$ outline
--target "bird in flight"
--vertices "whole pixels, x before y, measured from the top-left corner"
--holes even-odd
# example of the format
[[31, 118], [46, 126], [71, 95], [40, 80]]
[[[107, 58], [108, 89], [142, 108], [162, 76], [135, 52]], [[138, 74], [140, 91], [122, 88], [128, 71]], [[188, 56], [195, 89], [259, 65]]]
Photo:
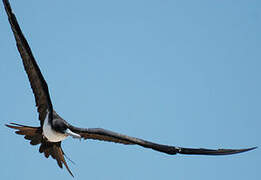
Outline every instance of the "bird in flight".
[[73, 175], [66, 162], [64, 153], [61, 146], [61, 142], [69, 136], [80, 139], [90, 139], [106, 141], [128, 145], [137, 145], [157, 151], [172, 155], [178, 154], [197, 155], [226, 155], [240, 153], [255, 149], [256, 147], [241, 149], [222, 149], [186, 148], [175, 146], [164, 145], [125, 135], [100, 128], [81, 128], [73, 126], [59, 116], [53, 108], [49, 93], [48, 86], [33, 55], [28, 43], [24, 36], [18, 23], [14, 13], [12, 11], [10, 4], [8, 0], [3, 0], [4, 5], [13, 34], [15, 38], [17, 47], [19, 52], [33, 92], [38, 112], [39, 113], [40, 127], [27, 126], [14, 123], [6, 124], [7, 127], [15, 129], [17, 134], [23, 135], [25, 139], [29, 140], [31, 145], [40, 145], [39, 152], [44, 154], [47, 159], [50, 156], [57, 161], [58, 166], [63, 169], [63, 164], [72, 176]]

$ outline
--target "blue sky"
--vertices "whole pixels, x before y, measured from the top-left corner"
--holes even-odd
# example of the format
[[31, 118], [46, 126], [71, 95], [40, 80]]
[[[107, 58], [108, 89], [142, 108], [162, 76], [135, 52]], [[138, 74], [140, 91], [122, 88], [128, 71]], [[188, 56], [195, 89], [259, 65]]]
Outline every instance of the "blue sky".
[[[261, 147], [260, 138], [261, 74], [260, 70], [261, 30], [261, 2], [257, 0], [195, 1], [142, 0], [122, 1], [118, 0], [78, 1], [32, 1], [12, 1], [11, 5], [48, 84], [54, 107], [63, 118], [74, 125], [85, 127], [100, 127], [133, 136], [160, 143], [188, 147], [223, 148], [240, 148], [256, 146]], [[218, 179], [257, 180], [261, 178], [260, 169], [260, 148], [247, 153], [223, 157], [168, 155], [135, 146], [127, 146], [96, 141], [80, 141], [69, 138], [62, 144], [64, 150], [76, 164], [68, 163], [75, 175], [75, 179], [121, 179], [125, 180], [142, 179]], [[1, 1], [0, 12], [0, 40], [1, 59], [0, 74], [1, 84], [0, 104], [2, 124], [0, 127], [1, 149], [0, 157], [2, 162], [0, 179], [32, 179], [45, 180], [49, 178], [72, 179], [66, 170], [60, 170], [53, 159], [45, 159], [43, 155], [38, 153], [38, 147], [31, 146], [21, 137], [3, 125], [12, 122], [35, 126], [39, 125], [33, 95], [19, 55]]]

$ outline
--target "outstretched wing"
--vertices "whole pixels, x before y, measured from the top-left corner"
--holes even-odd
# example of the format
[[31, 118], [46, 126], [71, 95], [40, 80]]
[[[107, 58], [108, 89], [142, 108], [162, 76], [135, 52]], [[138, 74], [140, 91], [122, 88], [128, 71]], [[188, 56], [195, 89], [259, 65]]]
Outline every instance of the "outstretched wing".
[[24, 67], [30, 82], [31, 87], [33, 91], [35, 98], [36, 106], [38, 107], [39, 117], [40, 122], [41, 120], [41, 124], [42, 126], [46, 115], [47, 109], [49, 109], [49, 112], [52, 112], [52, 106], [48, 89], [47, 83], [46, 83], [36, 62], [33, 55], [28, 43], [24, 36], [22, 32], [15, 16], [12, 11], [10, 4], [8, 0], [3, 0], [3, 1], [7, 15], [8, 15], [8, 19], [16, 41], [16, 44], [23, 62]]
[[139, 145], [143, 147], [152, 149], [161, 152], [173, 155], [178, 153], [178, 154], [199, 155], [226, 155], [240, 153], [251, 150], [255, 149], [256, 147], [249, 148], [243, 149], [215, 149], [217, 150], [198, 148], [199, 149], [191, 148], [187, 148], [172, 146], [159, 144], [148, 141], [141, 139], [121, 134], [107, 130], [99, 128], [81, 128], [75, 127], [70, 125], [69, 127], [71, 131], [72, 131], [80, 135], [81, 135], [82, 138], [87, 139], [101, 140], [106, 141], [125, 144], [134, 145]]
[[57, 161], [58, 166], [61, 168], [63, 168], [63, 164], [71, 175], [73, 176], [73, 175], [68, 166], [65, 160], [64, 155], [65, 155], [61, 147], [61, 142], [54, 142], [56, 143], [46, 141], [43, 137], [42, 134], [42, 129], [39, 127], [35, 127], [22, 125], [14, 123], [10, 123], [12, 124], [6, 124], [7, 127], [14, 129], [16, 129], [16, 133], [20, 135], [23, 135], [25, 139], [29, 140], [31, 145], [36, 145], [41, 144], [39, 150], [40, 153], [44, 153], [45, 157], [47, 158], [50, 156]]

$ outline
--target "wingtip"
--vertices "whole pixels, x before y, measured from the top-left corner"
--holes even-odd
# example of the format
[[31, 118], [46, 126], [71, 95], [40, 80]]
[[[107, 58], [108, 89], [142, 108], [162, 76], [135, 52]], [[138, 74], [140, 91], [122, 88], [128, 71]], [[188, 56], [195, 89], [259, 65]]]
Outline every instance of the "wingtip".
[[229, 153], [229, 149], [226, 153], [226, 150], [224, 151], [224, 155], [229, 154], [227, 155], [232, 154], [236, 154], [245, 152], [253, 150], [257, 148], [257, 146], [254, 147], [241, 149], [232, 149]]
[[250, 151], [258, 148], [256, 145], [255, 147], [253, 147], [245, 149], [244, 153], [246, 151]]
[[15, 125], [12, 123], [8, 123], [10, 124], [6, 124], [4, 125], [10, 128], [14, 127], [11, 125]]
[[22, 127], [24, 126], [16, 123], [8, 123], [10, 124], [6, 124], [4, 125], [10, 128], [21, 127]]
[[178, 148], [178, 153], [180, 154], [197, 155], [228, 155], [237, 154], [253, 150], [257, 148], [258, 147], [250, 147], [252, 148], [236, 149], [207, 149], [201, 148], [197, 149], [191, 148]]
[[257, 148], [257, 146], [254, 147], [241, 149], [223, 149], [225, 150], [221, 153], [217, 155], [226, 155], [237, 154], [242, 153], [253, 150]]
[[243, 152], [251, 151], [258, 148], [257, 146], [249, 148], [234, 150], [230, 153], [232, 154], [244, 153]]
[[256, 146], [254, 147], [242, 149], [237, 150], [239, 151], [239, 153], [253, 150], [259, 147]]

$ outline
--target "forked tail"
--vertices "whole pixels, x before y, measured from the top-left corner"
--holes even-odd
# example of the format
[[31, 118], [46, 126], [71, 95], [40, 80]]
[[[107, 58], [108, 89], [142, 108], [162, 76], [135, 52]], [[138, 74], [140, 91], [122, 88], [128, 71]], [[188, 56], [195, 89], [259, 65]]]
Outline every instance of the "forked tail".
[[41, 128], [39, 127], [34, 127], [22, 125], [14, 123], [9, 123], [12, 125], [6, 124], [6, 126], [10, 128], [16, 129], [18, 130], [14, 133], [21, 135], [24, 135], [24, 138], [28, 140], [30, 140], [30, 144], [32, 145], [36, 145], [41, 143], [43, 139], [42, 132]]
[[50, 156], [57, 161], [58, 166], [61, 168], [63, 168], [63, 164], [64, 164], [69, 173], [73, 176], [73, 175], [68, 166], [64, 158], [64, 154], [65, 155], [61, 147], [61, 142], [48, 142], [43, 136], [41, 127], [34, 127], [22, 125], [14, 123], [9, 123], [11, 124], [6, 124], [7, 127], [18, 130], [14, 133], [21, 135], [24, 135], [24, 138], [28, 140], [29, 140], [31, 145], [36, 145], [41, 144], [39, 150], [40, 153], [44, 153], [45, 157], [47, 158]]

